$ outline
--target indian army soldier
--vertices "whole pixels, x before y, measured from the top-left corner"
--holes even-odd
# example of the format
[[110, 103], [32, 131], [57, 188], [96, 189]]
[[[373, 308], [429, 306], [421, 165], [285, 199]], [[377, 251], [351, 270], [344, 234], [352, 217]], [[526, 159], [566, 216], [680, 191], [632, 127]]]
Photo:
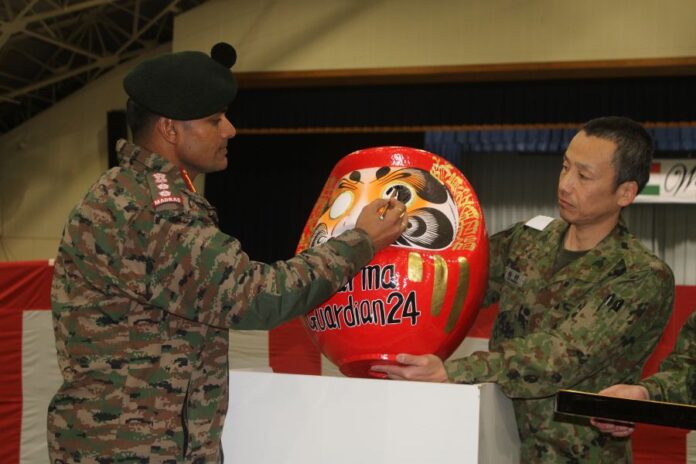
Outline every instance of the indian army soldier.
[[601, 433], [590, 425], [554, 416], [554, 396], [558, 389], [597, 391], [616, 383], [638, 381], [644, 363], [658, 341], [672, 309], [674, 282], [671, 270], [630, 234], [621, 218], [620, 211], [630, 204], [647, 182], [653, 149], [651, 137], [640, 125], [626, 118], [608, 117], [588, 121], [571, 141], [564, 155], [558, 186], [558, 203], [561, 219], [538, 217], [499, 233], [491, 237], [489, 285], [485, 305], [498, 301], [500, 310], [492, 331], [488, 352], [477, 352], [465, 358], [452, 360], [445, 365], [434, 355], [415, 356], [401, 353], [397, 358], [404, 366], [380, 366], [373, 369], [387, 373], [390, 378], [465, 383], [496, 382], [513, 401], [520, 438], [520, 460], [525, 463], [631, 462], [630, 443]]
[[[662, 401], [673, 403], [696, 404], [696, 311], [689, 316], [680, 332], [673, 350], [660, 365], [658, 372], [642, 380], [635, 385], [621, 384], [614, 385], [599, 392], [604, 395], [632, 399]], [[634, 426], [630, 424], [622, 424], [615, 422], [608, 422], [593, 418], [592, 423], [605, 433], [609, 433], [616, 437], [622, 437], [629, 436], [634, 430]]]
[[226, 146], [236, 130], [224, 113], [236, 95], [236, 83], [229, 69], [237, 58], [232, 46], [219, 43], [211, 53], [183, 52], [163, 55], [137, 65], [123, 80], [129, 98], [127, 116], [135, 144], [119, 141], [120, 166], [105, 172], [69, 214], [59, 249], [52, 288], [52, 309], [59, 365], [64, 382], [48, 406], [48, 443], [51, 463], [110, 463], [127, 462], [174, 463], [215, 463], [221, 461], [220, 441], [228, 400], [228, 329], [268, 329], [315, 307], [343, 285], [383, 247], [393, 242], [406, 227], [405, 205], [395, 200], [377, 200], [364, 208], [354, 229], [285, 261], [268, 264], [250, 261], [237, 240], [219, 231], [215, 210], [194, 188], [190, 178], [227, 167]]

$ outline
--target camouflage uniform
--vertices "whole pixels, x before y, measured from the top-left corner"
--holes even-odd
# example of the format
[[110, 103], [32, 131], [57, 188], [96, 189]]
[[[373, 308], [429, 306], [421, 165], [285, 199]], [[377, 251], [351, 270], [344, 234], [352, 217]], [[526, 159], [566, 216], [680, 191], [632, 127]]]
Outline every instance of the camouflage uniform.
[[595, 392], [617, 383], [636, 382], [646, 359], [656, 344], [671, 312], [674, 286], [671, 270], [629, 233], [622, 222], [593, 249], [553, 274], [553, 265], [568, 225], [560, 220], [555, 220], [541, 231], [520, 223], [492, 237], [489, 287], [485, 304], [500, 300], [500, 312], [495, 322], [490, 341], [490, 352], [479, 352], [447, 363], [448, 375], [452, 381], [465, 383], [496, 382], [513, 401], [521, 443], [521, 463], [551, 462], [564, 463], [594, 462], [609, 463], [630, 462], [630, 447], [628, 439], [615, 439], [601, 433], [586, 422], [570, 418], [554, 417], [554, 395], [558, 389], [565, 388]]
[[[176, 167], [157, 155], [128, 143], [120, 147], [121, 167], [107, 171], [69, 215], [60, 246], [52, 288], [52, 306], [59, 365], [65, 381], [49, 405], [48, 439], [51, 462], [110, 463], [122, 462], [219, 463], [221, 433], [228, 402], [228, 329], [267, 329], [300, 314], [324, 301], [372, 258], [375, 249], [363, 231], [351, 231], [284, 262], [268, 265], [250, 261], [237, 240], [219, 231], [214, 210], [203, 197], [187, 190]], [[154, 204], [163, 188], [170, 201]]]
[[693, 312], [681, 330], [673, 350], [661, 364], [658, 372], [640, 382], [648, 391], [652, 400], [689, 404], [696, 404], [696, 312]]

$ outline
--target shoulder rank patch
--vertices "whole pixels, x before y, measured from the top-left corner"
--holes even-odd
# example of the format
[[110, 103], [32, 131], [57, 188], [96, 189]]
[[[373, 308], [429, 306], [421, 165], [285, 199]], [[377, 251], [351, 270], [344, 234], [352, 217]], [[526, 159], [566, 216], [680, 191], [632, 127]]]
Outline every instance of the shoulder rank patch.
[[152, 196], [152, 204], [156, 210], [173, 209], [181, 206], [183, 202], [177, 187], [175, 185], [171, 184], [166, 174], [162, 173], [153, 173], [148, 175], [148, 179]]
[[526, 226], [537, 230], [542, 231], [555, 219], [548, 216], [542, 215], [538, 215], [528, 221], [525, 225]]

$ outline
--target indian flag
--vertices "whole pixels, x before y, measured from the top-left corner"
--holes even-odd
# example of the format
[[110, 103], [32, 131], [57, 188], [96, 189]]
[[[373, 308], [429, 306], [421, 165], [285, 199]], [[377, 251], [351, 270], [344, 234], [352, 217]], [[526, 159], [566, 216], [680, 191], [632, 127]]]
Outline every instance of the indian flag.
[[661, 162], [652, 162], [650, 172], [650, 177], [647, 184], [641, 192], [641, 195], [650, 196], [660, 196], [660, 186]]

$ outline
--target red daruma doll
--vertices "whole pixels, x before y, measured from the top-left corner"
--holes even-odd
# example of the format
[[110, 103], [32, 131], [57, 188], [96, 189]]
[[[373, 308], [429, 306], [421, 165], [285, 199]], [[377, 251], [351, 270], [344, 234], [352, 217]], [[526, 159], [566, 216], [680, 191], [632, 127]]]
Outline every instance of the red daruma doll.
[[446, 360], [459, 345], [474, 321], [487, 285], [488, 261], [488, 241], [483, 216], [475, 193], [462, 173], [446, 160], [424, 150], [402, 147], [380, 147], [356, 151], [341, 159], [331, 173], [306, 223], [297, 251], [316, 245], [353, 227], [362, 208], [376, 198], [388, 198], [393, 195], [407, 206], [409, 226], [394, 244], [383, 249], [343, 288], [322, 304], [303, 316], [303, 324], [322, 353], [340, 368], [344, 375], [355, 377], [380, 377], [379, 373], [370, 371], [371, 365], [395, 363], [396, 353], [435, 354]]

